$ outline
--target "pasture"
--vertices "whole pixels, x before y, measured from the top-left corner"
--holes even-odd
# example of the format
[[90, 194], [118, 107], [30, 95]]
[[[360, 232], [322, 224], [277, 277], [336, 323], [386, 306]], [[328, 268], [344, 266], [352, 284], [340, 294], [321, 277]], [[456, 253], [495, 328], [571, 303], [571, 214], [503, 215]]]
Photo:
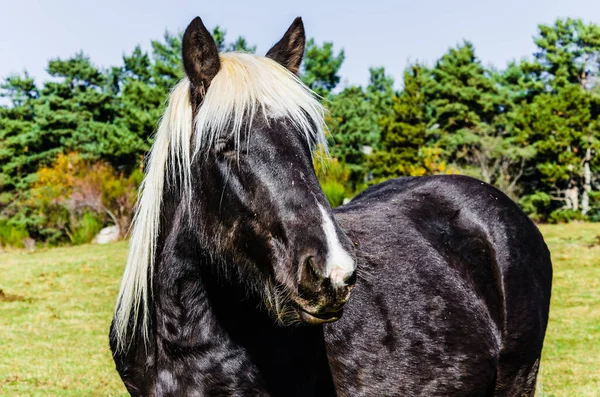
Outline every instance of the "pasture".
[[[113, 364], [108, 345], [107, 333], [127, 251], [126, 241], [106, 246], [87, 245], [39, 250], [33, 253], [18, 251], [0, 253], [0, 371], [0, 395], [118, 396], [126, 394]], [[565, 225], [542, 225], [541, 229], [551, 250], [554, 266], [554, 283], [549, 327], [546, 338], [540, 375], [538, 381], [538, 396], [600, 396], [600, 224], [573, 223]]]

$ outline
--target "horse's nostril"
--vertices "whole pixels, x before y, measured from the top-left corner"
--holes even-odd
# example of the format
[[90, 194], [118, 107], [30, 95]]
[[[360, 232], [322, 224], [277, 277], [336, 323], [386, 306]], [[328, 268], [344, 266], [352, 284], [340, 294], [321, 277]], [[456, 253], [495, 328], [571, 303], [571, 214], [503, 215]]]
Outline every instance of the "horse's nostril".
[[303, 262], [303, 273], [307, 276], [304, 277], [305, 281], [313, 282], [317, 282], [321, 281], [324, 277], [320, 268], [317, 266], [316, 261], [314, 256], [307, 256]]
[[355, 284], [357, 279], [357, 273], [355, 269], [354, 271], [343, 280], [346, 285], [351, 286]]

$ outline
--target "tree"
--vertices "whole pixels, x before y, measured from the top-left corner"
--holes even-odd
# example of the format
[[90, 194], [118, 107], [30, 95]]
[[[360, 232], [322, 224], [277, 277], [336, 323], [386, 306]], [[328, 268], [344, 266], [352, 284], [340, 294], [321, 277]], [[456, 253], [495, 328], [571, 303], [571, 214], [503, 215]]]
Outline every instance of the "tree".
[[8, 107], [0, 107], [0, 207], [9, 203], [12, 197], [7, 192], [20, 185], [23, 177], [32, 171], [35, 167], [28, 162], [27, 156], [30, 134], [35, 125], [34, 120], [35, 116], [34, 105], [40, 94], [33, 78], [26, 73], [22, 77], [16, 75], [8, 77], [0, 86], [1, 91], [0, 96], [8, 98], [12, 105]]
[[380, 181], [398, 176], [418, 174], [417, 169], [421, 164], [420, 152], [427, 142], [427, 102], [425, 97], [424, 88], [427, 81], [427, 70], [422, 66], [417, 64], [409, 67], [404, 73], [404, 87], [401, 93], [393, 98], [392, 111], [380, 121], [382, 130], [380, 147], [369, 160], [370, 167], [375, 181]]
[[425, 88], [430, 78], [430, 71], [424, 66], [417, 63], [407, 68], [404, 73], [403, 89], [398, 95], [393, 95], [391, 107], [379, 120], [381, 131], [381, 139], [378, 149], [369, 159], [369, 164], [373, 178], [373, 182], [380, 182], [386, 179], [401, 176], [419, 176], [440, 173], [455, 172], [455, 170], [447, 168], [442, 151], [430, 138], [430, 130], [428, 126], [430, 118], [430, 110], [425, 92]]
[[532, 154], [530, 150], [517, 150], [520, 137], [513, 136], [506, 128], [506, 114], [511, 105], [511, 100], [500, 87], [496, 73], [483, 67], [477, 58], [472, 43], [465, 42], [461, 45], [452, 49], [439, 60], [431, 72], [431, 78], [426, 85], [425, 90], [432, 109], [432, 118], [429, 123], [434, 132], [434, 136], [447, 153], [449, 159], [462, 168], [463, 172], [474, 174], [488, 183], [496, 184], [500, 187], [506, 188], [509, 195], [515, 196], [514, 188], [521, 175], [518, 171], [514, 176], [510, 175], [515, 166], [523, 164], [525, 159]]
[[[152, 136], [164, 107], [164, 101], [169, 91], [183, 76], [181, 61], [181, 34], [174, 35], [166, 33], [163, 40], [152, 41], [151, 51], [147, 54], [139, 46], [123, 58], [123, 66], [104, 69], [97, 68], [83, 52], [66, 59], [54, 59], [49, 62], [48, 71], [52, 79], [39, 88], [28, 75], [8, 77], [0, 87], [0, 95], [8, 98], [11, 104], [0, 108], [0, 219], [4, 225], [8, 217], [13, 225], [27, 229], [31, 236], [49, 241], [57, 238], [66, 225], [64, 205], [54, 211], [52, 205], [37, 207], [32, 204], [33, 190], [40, 178], [39, 170], [50, 165], [63, 153], [77, 152], [86, 164], [102, 164], [103, 169], [115, 169], [114, 174], [124, 178], [135, 172], [150, 146]], [[232, 43], [225, 43], [225, 31], [216, 27], [215, 32], [216, 40], [227, 50], [255, 51], [242, 36]], [[113, 211], [116, 219], [127, 219]], [[111, 184], [113, 191], [117, 185]]]
[[590, 94], [578, 85], [571, 84], [557, 90], [556, 94], [550, 93], [541, 95], [534, 101], [530, 118], [533, 133], [531, 138], [537, 151], [535, 173], [529, 178], [538, 181], [535, 189], [544, 191], [553, 196], [554, 200], [564, 203], [565, 209], [580, 210], [579, 196], [585, 189], [585, 164], [597, 170], [598, 160], [590, 155], [599, 149], [599, 143], [597, 133], [599, 125], [598, 115], [591, 112], [593, 99]]
[[539, 49], [535, 54], [536, 61], [543, 67], [546, 80], [555, 90], [571, 84], [575, 84], [588, 89], [595, 84], [599, 69], [600, 55], [600, 26], [593, 24], [586, 24], [580, 19], [557, 19], [553, 26], [547, 25], [538, 25], [539, 33], [534, 40]]
[[256, 46], [250, 46], [244, 37], [240, 36], [233, 42], [229, 43], [225, 43], [226, 31], [217, 25], [213, 30], [212, 34], [217, 46], [219, 52], [241, 51], [242, 52], [255, 53], [256, 49]]
[[326, 121], [328, 126], [329, 132], [328, 138], [331, 155], [347, 165], [351, 172], [349, 180], [354, 187], [363, 182], [367, 172], [364, 162], [365, 154], [377, 143], [379, 132], [376, 116], [368, 99], [368, 95], [362, 87], [352, 86], [346, 88], [332, 98], [328, 105], [329, 114]]
[[[598, 147], [596, 135], [599, 127], [600, 104], [599, 99], [594, 92], [598, 85], [598, 76], [600, 61], [600, 26], [593, 24], [585, 24], [580, 20], [568, 19], [559, 19], [552, 25], [539, 25], [539, 32], [534, 41], [538, 47], [535, 57], [538, 66], [537, 77], [537, 87], [543, 86], [544, 90], [531, 101], [525, 103], [513, 113], [521, 117], [520, 123], [512, 123], [529, 129], [530, 139], [538, 153], [527, 180], [527, 190], [525, 198], [535, 196], [540, 191], [553, 198], [554, 202], [563, 203], [565, 209], [587, 213], [590, 208], [589, 196], [592, 191], [594, 176], [598, 161], [595, 157]], [[557, 206], [553, 205], [546, 208], [549, 212]]]
[[333, 43], [327, 41], [320, 47], [316, 44], [315, 40], [311, 38], [307, 43], [303, 63], [301, 77], [305, 84], [322, 97], [326, 98], [337, 85], [340, 81], [339, 70], [345, 58], [344, 51], [340, 50], [336, 56], [333, 49]]
[[328, 102], [330, 114], [328, 121], [331, 154], [348, 167], [350, 171], [349, 180], [353, 190], [365, 183], [370, 176], [367, 158], [379, 145], [381, 133], [380, 121], [389, 114], [393, 93], [393, 79], [385, 75], [384, 68], [371, 68], [370, 73], [370, 82], [366, 89], [356, 86], [347, 87]]
[[14, 98], [12, 107], [3, 111], [4, 137], [2, 144], [3, 149], [0, 155], [4, 159], [3, 173], [10, 182], [4, 188], [26, 187], [31, 176], [41, 165], [51, 163], [55, 156], [65, 150], [76, 148], [89, 157], [105, 157], [113, 160], [129, 147], [125, 132], [112, 125], [116, 112], [113, 97], [106, 92], [107, 77], [90, 63], [89, 58], [82, 54], [78, 54], [66, 60], [55, 59], [49, 62], [48, 71], [54, 80], [45, 83], [42, 89], [38, 90], [30, 78], [10, 77], [3, 87], [5, 91], [4, 95], [10, 95]]

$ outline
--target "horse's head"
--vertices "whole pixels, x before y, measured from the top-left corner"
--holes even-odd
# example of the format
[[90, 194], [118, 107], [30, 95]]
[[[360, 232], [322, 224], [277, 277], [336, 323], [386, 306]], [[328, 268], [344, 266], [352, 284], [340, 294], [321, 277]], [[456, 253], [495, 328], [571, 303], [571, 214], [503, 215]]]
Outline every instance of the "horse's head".
[[305, 36], [301, 18], [296, 19], [280, 41], [263, 57], [246, 54], [218, 54], [214, 40], [198, 17], [188, 27], [183, 37], [183, 61], [189, 84], [196, 154], [191, 166], [192, 205], [200, 208], [198, 217], [202, 236], [212, 251], [211, 256], [221, 258], [221, 266], [236, 266], [235, 272], [225, 268], [224, 274], [235, 274], [234, 280], [252, 291], [259, 292], [267, 307], [284, 323], [295, 320], [315, 324], [334, 321], [340, 317], [356, 278], [354, 261], [349, 253], [351, 242], [340, 229], [316, 177], [312, 162], [313, 149], [324, 143], [322, 107], [296, 76], [304, 52]]

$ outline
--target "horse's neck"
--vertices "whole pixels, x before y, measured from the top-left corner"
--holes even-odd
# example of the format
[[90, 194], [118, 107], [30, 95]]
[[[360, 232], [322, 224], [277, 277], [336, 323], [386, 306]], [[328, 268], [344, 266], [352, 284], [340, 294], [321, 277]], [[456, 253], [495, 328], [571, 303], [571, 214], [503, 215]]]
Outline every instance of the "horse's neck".
[[204, 389], [208, 393], [226, 385], [254, 394], [289, 395], [312, 395], [316, 387], [322, 390], [330, 384], [322, 327], [278, 327], [264, 311], [258, 308], [258, 302], [249, 302], [240, 288], [219, 279], [207, 269], [213, 268], [204, 253], [189, 249], [194, 245], [184, 237], [177, 241], [168, 242], [155, 276], [155, 307], [158, 377], [157, 387], [160, 388], [161, 371], [167, 368], [170, 372], [164, 379], [177, 378], [187, 379], [190, 390]]

